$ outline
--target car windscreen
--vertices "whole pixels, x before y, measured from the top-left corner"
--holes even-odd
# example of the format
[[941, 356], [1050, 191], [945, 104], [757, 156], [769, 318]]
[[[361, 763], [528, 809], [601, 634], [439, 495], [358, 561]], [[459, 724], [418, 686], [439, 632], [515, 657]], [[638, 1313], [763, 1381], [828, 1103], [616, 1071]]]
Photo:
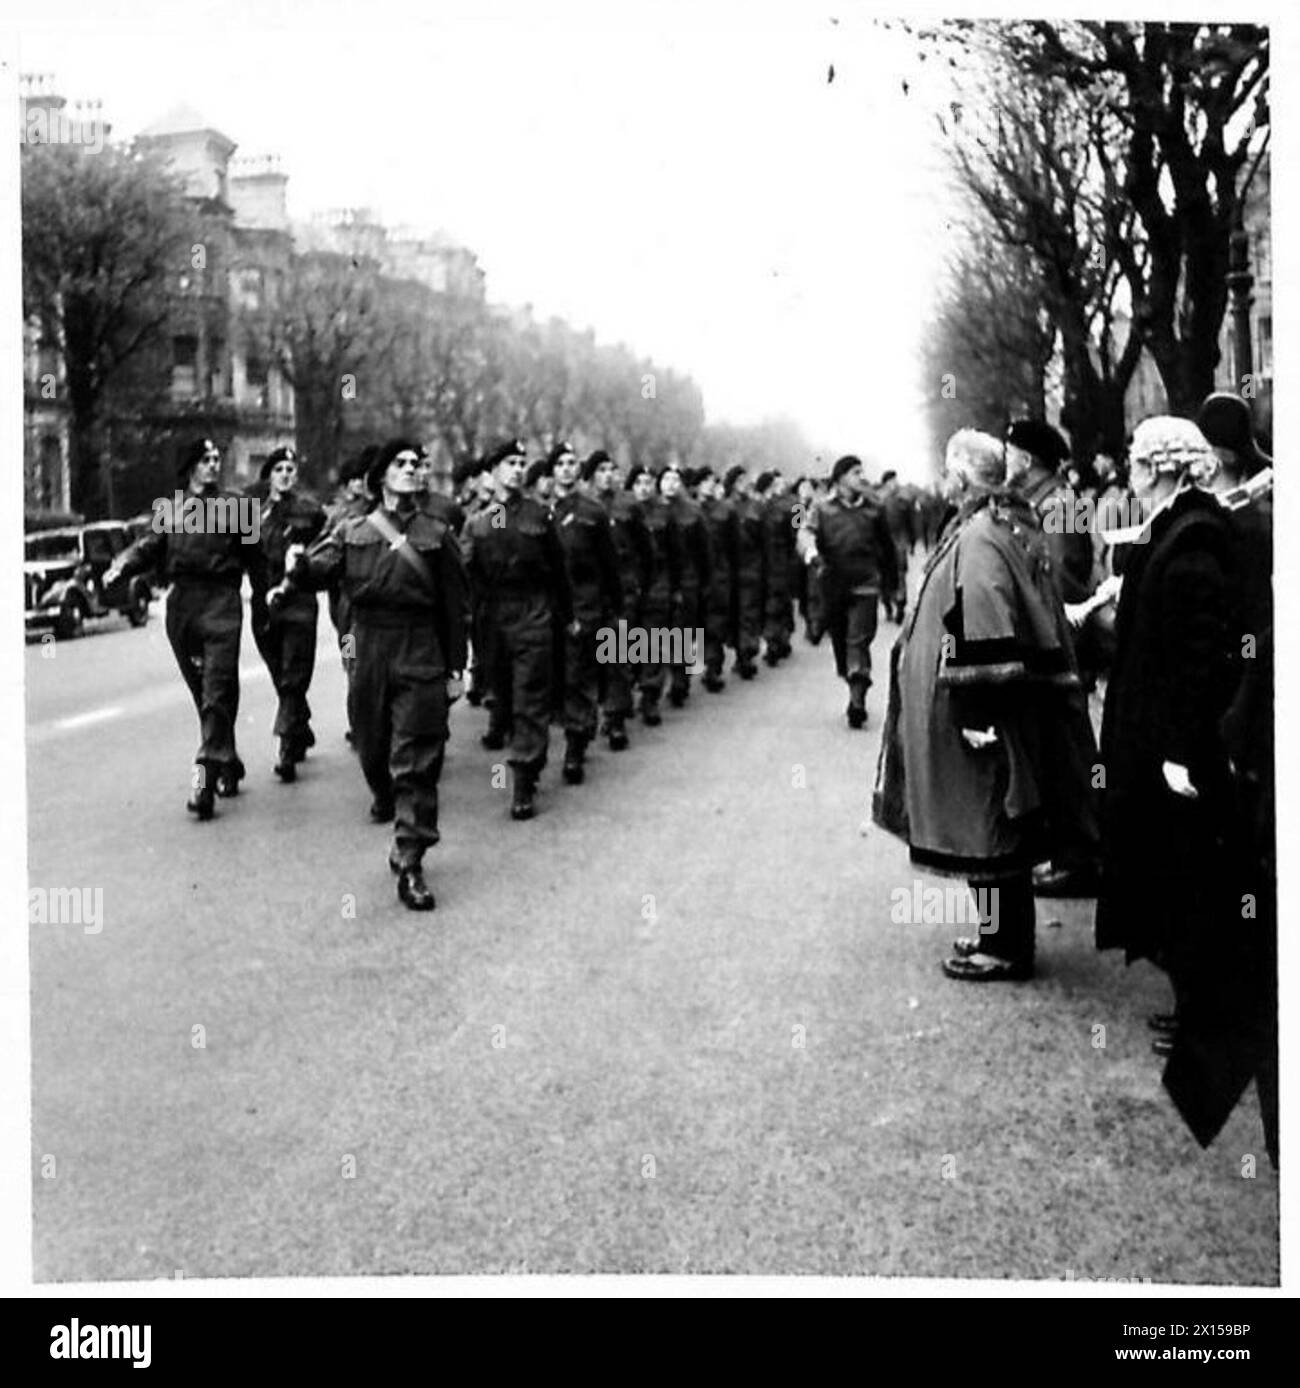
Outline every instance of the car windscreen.
[[50, 534], [27, 536], [25, 543], [25, 556], [27, 561], [44, 562], [63, 560], [77, 561], [80, 557], [77, 536]]

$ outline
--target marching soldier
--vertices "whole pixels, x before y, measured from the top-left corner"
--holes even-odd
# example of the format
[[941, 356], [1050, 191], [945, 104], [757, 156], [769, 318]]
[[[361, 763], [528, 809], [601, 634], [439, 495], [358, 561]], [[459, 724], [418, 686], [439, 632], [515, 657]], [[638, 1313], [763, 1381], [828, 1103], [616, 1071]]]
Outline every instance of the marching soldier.
[[291, 545], [309, 545], [321, 534], [326, 522], [326, 513], [316, 498], [298, 488], [298, 460], [293, 446], [276, 447], [261, 469], [259, 480], [269, 485], [262, 503], [257, 565], [250, 571], [253, 593], [250, 611], [254, 640], [268, 670], [279, 701], [272, 735], [280, 740], [274, 772], [285, 783], [296, 780], [296, 766], [315, 742], [307, 694], [314, 671], [318, 606], [315, 592], [294, 592], [270, 612], [266, 599], [268, 591], [278, 586], [284, 578], [286, 553]]
[[[641, 596], [639, 623], [645, 629], [670, 627], [674, 608], [679, 598], [681, 563], [676, 527], [666, 504], [658, 495], [655, 475], [643, 465], [637, 464], [630, 469], [625, 486], [629, 488], [640, 508], [651, 553], [649, 577]], [[645, 664], [639, 668], [640, 710], [643, 724], [656, 727], [663, 721], [659, 708], [667, 670], [663, 665]]]
[[202, 821], [213, 818], [215, 793], [227, 798], [236, 795], [246, 770], [236, 751], [235, 732], [239, 701], [239, 648], [242, 622], [241, 583], [246, 568], [254, 561], [254, 549], [236, 527], [212, 525], [212, 501], [234, 510], [241, 498], [218, 487], [222, 454], [210, 438], [194, 441], [183, 454], [177, 475], [185, 490], [185, 506], [202, 510], [204, 524], [186, 529], [182, 514], [173, 514], [164, 528], [148, 533], [123, 552], [103, 576], [104, 587], [140, 571], [154, 569], [171, 585], [166, 611], [166, 632], [182, 675], [193, 698], [200, 720], [200, 745], [195, 757], [194, 787], [186, 808]]
[[786, 490], [784, 478], [778, 472], [764, 473], [759, 480], [766, 478], [766, 485], [760, 488], [765, 556], [766, 585], [764, 611], [765, 663], [772, 667], [792, 654], [790, 639], [794, 629], [793, 610], [792, 562], [795, 558], [795, 498]]
[[736, 551], [734, 595], [735, 671], [743, 680], [753, 679], [757, 672], [755, 662], [760, 650], [764, 611], [765, 583], [765, 555], [761, 507], [753, 495], [745, 467], [736, 465], [727, 470], [724, 481], [724, 493], [732, 502], [736, 519]]
[[[331, 532], [341, 527], [346, 521], [361, 518], [369, 511], [374, 503], [367, 486], [367, 475], [379, 452], [379, 445], [368, 445], [354, 458], [342, 465], [339, 476], [340, 486], [326, 513], [325, 532]], [[351, 618], [348, 600], [339, 583], [335, 582], [328, 589], [328, 603], [331, 619], [336, 631], [342, 666], [348, 681], [347, 722], [346, 741], [355, 748], [350, 689], [353, 661], [351, 630]]]
[[711, 468], [704, 467], [699, 472], [698, 490], [710, 545], [710, 577], [704, 609], [704, 687], [710, 692], [721, 692], [725, 687], [723, 672], [726, 644], [735, 644], [734, 622], [735, 596], [734, 590], [737, 542], [737, 522], [732, 504], [724, 497], [721, 483]]
[[497, 447], [487, 458], [496, 489], [494, 503], [467, 522], [464, 539], [465, 562], [481, 613], [481, 629], [486, 636], [484, 660], [491, 702], [489, 731], [481, 740], [488, 749], [501, 749], [509, 738], [509, 760], [513, 774], [512, 819], [532, 819], [536, 784], [547, 759], [553, 684], [553, 624], [573, 624], [562, 551], [552, 523], [541, 504], [523, 494], [524, 446], [515, 439]]
[[879, 596], [893, 592], [897, 582], [895, 551], [882, 511], [871, 497], [861, 461], [851, 454], [838, 459], [831, 472], [834, 493], [813, 510], [805, 539], [805, 560], [813, 565], [820, 581], [838, 674], [849, 684], [850, 696], [846, 717], [850, 728], [861, 729], [867, 722], [865, 699], [871, 680], [870, 647], [877, 630]]
[[554, 497], [553, 520], [563, 554], [572, 604], [572, 624], [565, 630], [563, 645], [563, 714], [566, 744], [562, 776], [568, 784], [583, 782], [586, 748], [596, 732], [601, 668], [596, 658], [599, 629], [616, 619], [622, 609], [623, 599], [618, 562], [608, 517], [602, 506], [577, 488], [582, 467], [568, 443], [557, 443], [547, 458], [552, 470]]
[[[703, 603], [711, 581], [711, 559], [707, 525], [702, 510], [685, 489], [681, 470], [672, 463], [660, 474], [660, 491], [676, 528], [680, 559], [680, 600], [673, 625], [679, 625], [692, 632], [703, 627]], [[689, 664], [671, 666], [670, 700], [675, 707], [682, 707], [690, 694]]]
[[367, 516], [347, 521], [305, 553], [294, 549], [287, 581], [274, 596], [291, 599], [294, 591], [341, 582], [351, 608], [356, 650], [353, 682], [357, 746], [363, 771], [374, 798], [370, 816], [377, 822], [396, 821], [389, 859], [401, 901], [411, 910], [433, 911], [436, 901], [423, 875], [423, 854], [439, 841], [438, 786], [448, 736], [448, 707], [460, 694], [460, 679], [466, 657], [467, 589], [456, 540], [447, 527], [418, 506], [419, 447], [400, 439], [385, 444], [366, 478], [379, 503]]
[[[630, 626], [637, 622], [641, 595], [649, 586], [653, 562], [651, 543], [639, 506], [621, 486], [618, 467], [605, 450], [595, 450], [584, 463], [583, 476], [592, 486], [595, 498], [608, 515], [619, 574], [623, 608], [613, 616], [624, 619]], [[603, 666], [603, 717], [611, 751], [622, 751], [628, 746], [626, 720], [633, 712], [634, 672], [630, 666], [622, 663]]]

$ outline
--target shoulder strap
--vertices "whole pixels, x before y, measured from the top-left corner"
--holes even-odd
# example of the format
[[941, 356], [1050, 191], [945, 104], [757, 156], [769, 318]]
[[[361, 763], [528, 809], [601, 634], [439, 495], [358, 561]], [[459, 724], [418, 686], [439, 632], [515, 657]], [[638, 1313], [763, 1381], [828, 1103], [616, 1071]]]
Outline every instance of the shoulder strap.
[[389, 545], [390, 549], [394, 551], [410, 565], [431, 592], [436, 592], [436, 585], [432, 574], [423, 558], [408, 541], [408, 537], [397, 530], [383, 513], [381, 507], [375, 507], [365, 518]]

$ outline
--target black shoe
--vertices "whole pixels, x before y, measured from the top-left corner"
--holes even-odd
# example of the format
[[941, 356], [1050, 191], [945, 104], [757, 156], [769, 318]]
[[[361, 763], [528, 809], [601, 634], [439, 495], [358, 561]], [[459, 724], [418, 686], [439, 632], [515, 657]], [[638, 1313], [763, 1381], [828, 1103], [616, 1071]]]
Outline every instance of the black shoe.
[[1033, 870], [1033, 889], [1035, 894], [1042, 897], [1080, 899], [1093, 898], [1098, 895], [1099, 881], [1095, 868], [1089, 867], [1066, 869], [1048, 865]]
[[850, 704], [845, 712], [849, 728], [856, 730], [865, 727], [867, 722], [867, 712], [865, 708]]
[[977, 937], [957, 937], [952, 943], [954, 954], [961, 958], [967, 958], [982, 951], [982, 940]]
[[571, 734], [566, 736], [566, 748], [562, 771], [563, 780], [568, 784], [577, 785], [583, 782], [585, 775], [584, 759], [585, 749], [585, 740], [579, 736]]
[[945, 975], [956, 980], [978, 982], [1005, 981], [1027, 981], [1033, 977], [1033, 966], [981, 953], [966, 956], [955, 956], [943, 961], [941, 967]]
[[369, 812], [369, 816], [372, 822], [379, 824], [392, 822], [395, 817], [395, 804], [392, 798], [377, 797], [372, 803]]
[[432, 892], [425, 881], [421, 867], [417, 865], [412, 867], [403, 868], [398, 875], [397, 889], [399, 898], [409, 909], [417, 911], [433, 911], [437, 903]]
[[679, 688], [672, 688], [669, 694], [669, 700], [674, 707], [679, 709], [683, 707], [688, 697], [688, 692]]
[[641, 708], [641, 715], [643, 723], [647, 726], [659, 726], [662, 722], [662, 717], [655, 703], [643, 702]]
[[1156, 1036], [1152, 1039], [1151, 1046], [1152, 1051], [1158, 1056], [1167, 1057], [1172, 1054], [1177, 1038], [1177, 1031], [1171, 1031]]
[[763, 656], [764, 663], [771, 668], [775, 668], [781, 656], [769, 645]]
[[495, 751], [504, 749], [506, 745], [506, 737], [503, 731], [489, 729], [480, 739], [481, 746], [487, 750]]
[[703, 678], [703, 685], [708, 692], [717, 693], [725, 689], [726, 685], [726, 680], [716, 674], [706, 673]]
[[281, 759], [276, 762], [273, 769], [276, 776], [284, 783], [290, 783], [296, 781], [296, 765], [294, 760], [285, 758], [282, 753]]
[[757, 669], [751, 662], [737, 662], [734, 668], [735, 673], [743, 680], [752, 680], [757, 675]]
[[628, 736], [621, 719], [618, 724], [610, 726], [608, 733], [608, 741], [611, 752], [620, 752], [627, 749], [629, 745]]
[[195, 814], [201, 822], [213, 819], [215, 807], [214, 794], [211, 786], [205, 785], [194, 790], [186, 805], [187, 811]]
[[217, 795], [223, 798], [233, 798], [239, 794], [240, 783], [246, 771], [241, 761], [218, 771], [216, 778], [215, 791]]
[[513, 784], [512, 801], [510, 813], [513, 820], [522, 821], [531, 819], [536, 813], [534, 799], [536, 780], [536, 774], [530, 767], [516, 766], [513, 770]]

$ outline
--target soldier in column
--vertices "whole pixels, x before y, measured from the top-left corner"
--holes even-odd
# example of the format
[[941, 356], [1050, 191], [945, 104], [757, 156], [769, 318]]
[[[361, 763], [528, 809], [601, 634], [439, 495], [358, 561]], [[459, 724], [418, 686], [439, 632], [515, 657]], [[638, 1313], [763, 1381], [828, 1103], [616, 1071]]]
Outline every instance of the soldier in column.
[[357, 745], [363, 772], [374, 798], [371, 819], [396, 821], [387, 864], [397, 877], [398, 898], [411, 910], [430, 911], [437, 904], [423, 873], [424, 854], [440, 841], [438, 789], [448, 733], [448, 707], [459, 696], [466, 655], [467, 586], [457, 544], [449, 529], [419, 505], [419, 447], [400, 438], [384, 444], [366, 480], [378, 503], [367, 516], [346, 522], [307, 551], [291, 550], [287, 581], [274, 593], [273, 601], [341, 581], [351, 606], [357, 657], [353, 678]]
[[710, 577], [704, 609], [704, 686], [709, 692], [718, 693], [726, 687], [723, 673], [726, 645], [735, 645], [735, 576], [737, 549], [737, 521], [731, 502], [724, 498], [722, 484], [710, 467], [702, 467], [698, 473], [698, 491], [710, 545]]
[[725, 473], [723, 490], [735, 509], [737, 532], [734, 630], [736, 653], [734, 669], [741, 679], [753, 679], [757, 672], [756, 660], [761, 648], [765, 593], [765, 556], [762, 515], [745, 468], [736, 464]]
[[897, 581], [895, 552], [882, 509], [874, 501], [860, 460], [851, 454], [838, 459], [832, 470], [833, 495], [818, 505], [810, 519], [805, 551], [806, 560], [813, 565], [821, 584], [837, 672], [848, 684], [850, 693], [846, 716], [850, 728], [859, 729], [867, 724], [866, 695], [871, 683], [871, 645], [876, 633], [880, 595], [894, 591]]
[[[485, 456], [471, 460], [464, 468], [461, 501], [464, 521], [460, 533], [463, 537], [464, 527], [473, 517], [485, 511], [494, 503], [495, 484]], [[477, 595], [472, 595], [471, 655], [468, 677], [467, 702], [477, 708], [484, 703], [488, 693], [483, 658], [490, 636]], [[499, 745], [504, 746], [504, 738]]]
[[616, 620], [623, 604], [619, 566], [608, 517], [602, 506], [578, 488], [582, 466], [567, 441], [554, 445], [548, 457], [553, 483], [554, 507], [552, 518], [562, 549], [572, 605], [572, 624], [565, 629], [563, 643], [563, 713], [566, 747], [562, 773], [567, 784], [582, 783], [587, 746], [596, 734], [601, 667], [596, 658], [600, 630]]
[[[326, 512], [325, 533], [341, 528], [346, 521], [362, 517], [373, 507], [374, 501], [367, 486], [366, 477], [379, 452], [379, 445], [372, 444], [365, 447], [353, 458], [342, 464], [339, 475], [339, 487]], [[354, 665], [350, 607], [340, 583], [334, 583], [328, 591], [328, 604], [332, 623], [335, 628], [343, 669], [348, 682], [347, 721], [346, 739], [349, 745], [355, 747], [350, 694], [352, 669]]]
[[496, 489], [493, 503], [467, 522], [464, 537], [465, 562], [488, 635], [484, 658], [491, 700], [489, 731], [482, 742], [492, 750], [509, 742], [509, 761], [513, 772], [512, 819], [525, 820], [534, 817], [536, 784], [547, 760], [553, 687], [554, 626], [572, 627], [572, 607], [559, 540], [549, 516], [539, 503], [523, 494], [525, 450], [517, 439], [500, 444], [487, 458]]
[[[220, 523], [218, 517], [237, 514], [249, 501], [219, 487], [221, 452], [210, 437], [190, 443], [181, 456], [176, 476], [185, 490], [183, 508], [155, 512], [155, 528], [124, 551], [103, 575], [104, 588], [144, 570], [155, 570], [170, 587], [166, 610], [166, 632], [181, 673], [192, 696], [200, 722], [200, 743], [194, 759], [191, 796], [185, 807], [202, 821], [214, 817], [214, 795], [237, 796], [245, 768], [237, 753], [235, 735], [239, 701], [239, 651], [242, 622], [241, 584], [245, 571], [255, 563], [255, 547], [236, 526]], [[184, 509], [199, 513], [201, 524], [186, 528]]]
[[794, 629], [791, 567], [795, 546], [795, 499], [786, 491], [785, 480], [778, 471], [762, 474], [759, 480], [765, 484], [757, 489], [761, 501], [766, 580], [764, 614], [765, 663], [772, 667], [792, 654], [790, 639]]
[[[622, 605], [612, 620], [621, 620], [630, 628], [640, 621], [641, 596], [649, 588], [653, 562], [651, 543], [639, 505], [621, 485], [618, 466], [604, 449], [592, 452], [584, 465], [583, 475], [609, 519], [618, 568]], [[618, 663], [602, 665], [602, 709], [604, 728], [612, 751], [624, 751], [629, 744], [625, 721], [634, 712], [633, 695], [636, 674], [630, 665]]]
[[907, 566], [913, 541], [912, 519], [913, 508], [910, 496], [900, 488], [895, 470], [887, 470], [882, 476], [877, 491], [877, 499], [884, 511], [887, 524], [895, 550], [897, 578], [897, 588], [885, 596], [885, 607], [889, 619], [899, 624], [903, 621], [906, 605]]
[[[655, 474], [642, 464], [635, 464], [629, 471], [627, 483], [641, 511], [651, 551], [650, 576], [641, 598], [640, 625], [645, 630], [668, 629], [680, 594], [681, 559], [676, 527], [666, 504], [659, 495]], [[639, 667], [640, 711], [644, 725], [657, 727], [662, 721], [660, 705], [667, 674], [666, 666], [647, 662]]]
[[[711, 559], [707, 525], [702, 510], [685, 488], [680, 467], [671, 463], [661, 473], [659, 482], [660, 492], [675, 526], [680, 558], [680, 602], [670, 625], [683, 628], [693, 641], [695, 631], [702, 629], [704, 600], [711, 581]], [[669, 697], [674, 707], [682, 707], [690, 695], [690, 660], [671, 666]], [[685, 650], [687, 638], [683, 635], [683, 653], [698, 658], [703, 652]]]
[[296, 781], [296, 768], [316, 741], [310, 725], [311, 712], [307, 696], [314, 671], [319, 603], [315, 592], [294, 592], [270, 612], [266, 599], [267, 591], [279, 586], [285, 575], [285, 558], [290, 546], [312, 544], [326, 526], [326, 514], [318, 499], [299, 486], [298, 455], [291, 445], [275, 448], [260, 470], [259, 480], [269, 487], [262, 503], [257, 563], [250, 571], [253, 593], [250, 612], [254, 640], [269, 672], [279, 702], [272, 733], [279, 741], [274, 773], [285, 783]]

